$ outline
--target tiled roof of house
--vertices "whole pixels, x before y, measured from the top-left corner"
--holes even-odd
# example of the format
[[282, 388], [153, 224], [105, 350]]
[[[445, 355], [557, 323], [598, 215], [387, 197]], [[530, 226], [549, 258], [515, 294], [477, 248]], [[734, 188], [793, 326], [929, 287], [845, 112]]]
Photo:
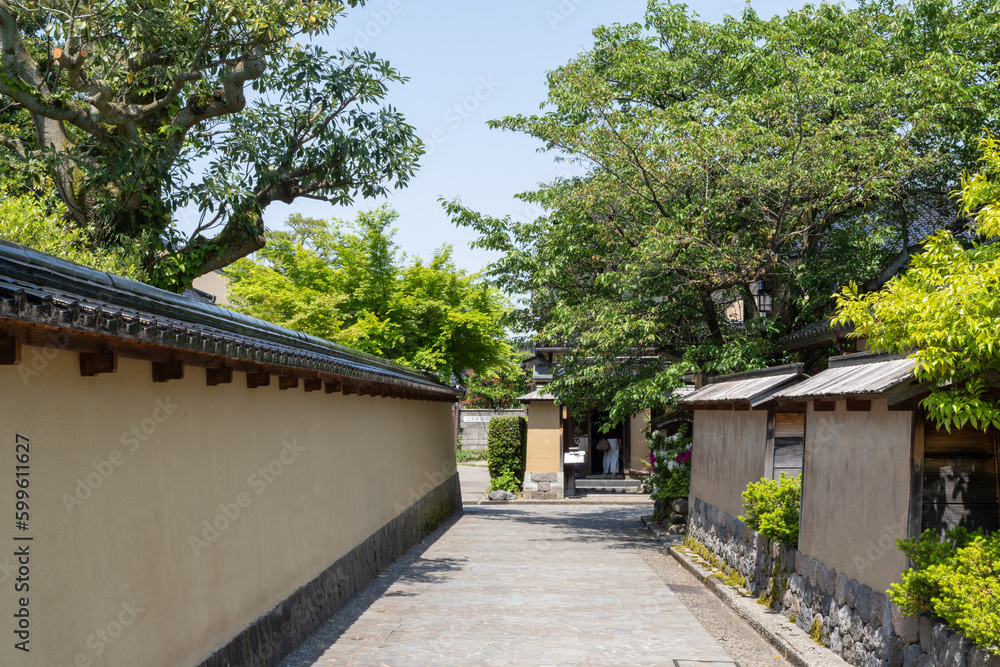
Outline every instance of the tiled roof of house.
[[894, 355], [879, 355], [867, 353], [859, 353], [829, 358], [829, 368], [800, 383], [777, 392], [774, 398], [785, 399], [830, 398], [839, 397], [878, 395], [905, 384], [914, 382], [913, 370], [915, 363], [912, 359], [904, 358]]

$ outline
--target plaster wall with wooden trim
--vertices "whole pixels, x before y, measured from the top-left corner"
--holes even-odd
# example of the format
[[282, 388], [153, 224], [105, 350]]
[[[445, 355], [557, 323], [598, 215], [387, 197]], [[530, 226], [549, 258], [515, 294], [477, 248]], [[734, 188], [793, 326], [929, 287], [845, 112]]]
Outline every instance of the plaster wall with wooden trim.
[[693, 435], [691, 471], [691, 496], [702, 500], [735, 516], [743, 513], [742, 492], [750, 482], [757, 482], [765, 475], [765, 458], [768, 424], [768, 410], [727, 411], [713, 410], [695, 410], [695, 426]]
[[[82, 378], [78, 352], [23, 346], [21, 365], [0, 367], [0, 431], [5, 455], [0, 514], [8, 518], [4, 552], [13, 553], [14, 537], [30, 536], [30, 575], [30, 654], [15, 650], [13, 640], [0, 643], [0, 665], [69, 665], [88, 660], [101, 665], [194, 665], [425, 496], [456, 481], [449, 403], [280, 389], [278, 382], [252, 390], [238, 371], [231, 383], [208, 387], [205, 369], [187, 368], [183, 378], [154, 384], [149, 361], [119, 359], [116, 372]], [[14, 531], [15, 441], [30, 441], [30, 518], [25, 531]], [[0, 593], [0, 615], [11, 620], [17, 610], [12, 578]]]

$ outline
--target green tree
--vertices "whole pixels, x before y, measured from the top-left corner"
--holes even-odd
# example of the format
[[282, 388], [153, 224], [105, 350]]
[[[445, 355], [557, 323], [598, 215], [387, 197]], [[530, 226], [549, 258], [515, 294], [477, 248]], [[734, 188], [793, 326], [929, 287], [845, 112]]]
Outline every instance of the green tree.
[[[284, 0], [250, 3], [227, 0], [153, 1], [81, 0], [77, 2], [0, 0], [0, 100], [10, 102], [0, 115], [0, 168], [47, 172], [70, 219], [91, 248], [117, 252], [139, 247], [150, 280], [165, 287], [180, 288], [197, 275], [226, 265], [264, 246], [263, 210], [275, 201], [290, 203], [302, 197], [342, 203], [383, 194], [391, 187], [404, 187], [414, 171], [422, 145], [396, 109], [382, 104], [389, 85], [406, 80], [388, 63], [358, 49], [329, 53], [311, 42], [311, 37], [327, 34], [347, 8], [363, 4], [362, 0], [303, 2]], [[175, 228], [179, 210], [196, 206], [202, 217], [197, 229], [187, 239]]]
[[857, 285], [848, 285], [839, 296], [835, 322], [855, 324], [855, 335], [866, 339], [868, 349], [909, 355], [916, 360], [915, 375], [927, 384], [931, 394], [921, 402], [940, 428], [971, 426], [985, 430], [991, 425], [1000, 428], [1000, 404], [990, 386], [1000, 372], [1000, 343], [995, 326], [1000, 314], [1000, 247], [996, 243], [1000, 229], [1000, 144], [991, 136], [979, 142], [983, 150], [982, 171], [964, 180], [959, 200], [968, 214], [975, 216], [980, 242], [968, 246], [945, 230], [927, 240], [921, 253], [914, 257], [906, 273], [890, 281], [883, 290], [860, 295]]
[[488, 369], [484, 372], [466, 371], [464, 382], [467, 391], [462, 406], [472, 409], [489, 409], [493, 410], [514, 409], [521, 407], [517, 399], [527, 392], [527, 380], [525, 372], [519, 364], [511, 361]]
[[496, 291], [454, 265], [449, 245], [437, 250], [429, 263], [417, 258], [409, 262], [393, 241], [396, 212], [386, 206], [359, 214], [354, 224], [292, 217], [289, 221], [290, 232], [269, 232], [267, 245], [251, 259], [241, 259], [227, 269], [233, 301], [239, 311], [439, 374], [446, 380], [457, 379], [469, 368], [482, 373], [506, 364], [511, 352], [501, 323], [509, 303]]
[[[700, 20], [684, 6], [651, 2], [645, 23], [597, 28], [594, 48], [548, 75], [549, 93], [541, 114], [494, 120], [493, 128], [530, 135], [560, 159], [584, 168], [580, 176], [565, 176], [520, 197], [541, 214], [531, 222], [489, 218], [452, 201], [444, 203], [455, 223], [479, 231], [477, 245], [502, 254], [487, 273], [506, 293], [531, 295], [511, 325], [545, 342], [570, 346], [554, 389], [576, 411], [611, 405], [613, 420], [656, 403], [690, 370], [740, 370], [776, 362], [775, 338], [833, 313], [833, 292], [851, 280], [877, 287], [907, 258], [916, 218], [928, 215], [940, 225], [963, 226], [964, 217], [949, 195], [976, 157], [970, 139], [996, 122], [998, 49], [992, 35], [1000, 19], [1000, 9], [979, 1], [920, 0], [909, 5], [863, 1], [857, 10], [823, 3], [765, 21], [749, 10], [716, 24]], [[771, 286], [775, 311], [762, 316], [751, 293], [764, 280]], [[732, 304], [740, 302], [743, 313], [733, 318]]]

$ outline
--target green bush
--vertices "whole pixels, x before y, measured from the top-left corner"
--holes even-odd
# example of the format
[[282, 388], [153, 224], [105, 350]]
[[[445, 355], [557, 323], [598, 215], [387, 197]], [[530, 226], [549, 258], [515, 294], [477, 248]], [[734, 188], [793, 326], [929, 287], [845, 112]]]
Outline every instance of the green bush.
[[678, 433], [668, 437], [658, 430], [649, 435], [647, 443], [650, 449], [650, 475], [643, 480], [643, 491], [649, 494], [653, 501], [663, 501], [660, 505], [661, 509], [654, 511], [654, 520], [661, 521], [668, 519], [671, 513], [670, 504], [675, 499], [688, 499], [690, 492], [692, 438], [688, 435], [686, 426], [682, 426]]
[[522, 417], [493, 417], [488, 424], [487, 446], [488, 456], [488, 469], [492, 480], [496, 480], [502, 477], [505, 473], [509, 473], [520, 479], [523, 474], [526, 462], [527, 421]]
[[480, 449], [466, 450], [458, 449], [456, 452], [456, 459], [458, 463], [462, 463], [487, 460], [488, 453], [486, 449]]
[[970, 533], [963, 528], [957, 528], [947, 532], [943, 540], [930, 529], [919, 537], [898, 541], [899, 548], [918, 566], [905, 572], [901, 583], [893, 584], [888, 592], [893, 601], [905, 614], [928, 613], [941, 619], [964, 634], [977, 644], [996, 652], [1000, 646], [1000, 533], [986, 535], [980, 530]]
[[739, 517], [747, 524], [767, 537], [792, 546], [797, 546], [801, 496], [801, 476], [791, 477], [782, 472], [780, 480], [763, 479], [757, 483], [750, 483], [742, 494], [746, 516]]
[[501, 490], [513, 493], [517, 493], [521, 491], [521, 480], [514, 472], [509, 470], [504, 472], [499, 476], [491, 479], [489, 491]]

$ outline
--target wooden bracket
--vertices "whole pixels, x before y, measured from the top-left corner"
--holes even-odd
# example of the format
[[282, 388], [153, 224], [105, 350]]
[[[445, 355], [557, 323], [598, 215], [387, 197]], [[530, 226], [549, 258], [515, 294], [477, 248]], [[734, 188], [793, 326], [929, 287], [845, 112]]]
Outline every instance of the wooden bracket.
[[347, 382], [343, 382], [341, 386], [341, 390], [343, 395], [349, 395], [357, 393], [357, 390], [353, 383]]
[[159, 362], [152, 362], [152, 368], [153, 382], [157, 383], [161, 383], [173, 380], [183, 379], [184, 375], [184, 365], [182, 361], [176, 360], [171, 361]]
[[224, 367], [222, 368], [206, 368], [206, 382], [207, 386], [216, 386], [222, 384], [227, 384], [232, 383], [233, 377], [233, 369], [229, 367]]
[[279, 376], [279, 390], [286, 390], [293, 389], [298, 387], [299, 381], [298, 377], [294, 376]]
[[270, 385], [270, 374], [265, 372], [257, 373], [251, 373], [246, 374], [247, 388], [254, 389], [260, 387], [265, 387]]
[[111, 350], [97, 352], [81, 352], [79, 356], [80, 362], [80, 372], [82, 377], [92, 377], [104, 373], [113, 373], [117, 371], [117, 353]]
[[330, 394], [340, 392], [342, 386], [340, 381], [335, 380], [333, 381], [327, 381], [325, 384], [325, 393]]
[[312, 379], [305, 379], [303, 383], [305, 392], [310, 392], [317, 391], [322, 389], [323, 383], [319, 378], [314, 378]]
[[15, 336], [0, 335], [0, 365], [12, 365], [19, 364], [21, 359], [21, 346], [20, 339]]

